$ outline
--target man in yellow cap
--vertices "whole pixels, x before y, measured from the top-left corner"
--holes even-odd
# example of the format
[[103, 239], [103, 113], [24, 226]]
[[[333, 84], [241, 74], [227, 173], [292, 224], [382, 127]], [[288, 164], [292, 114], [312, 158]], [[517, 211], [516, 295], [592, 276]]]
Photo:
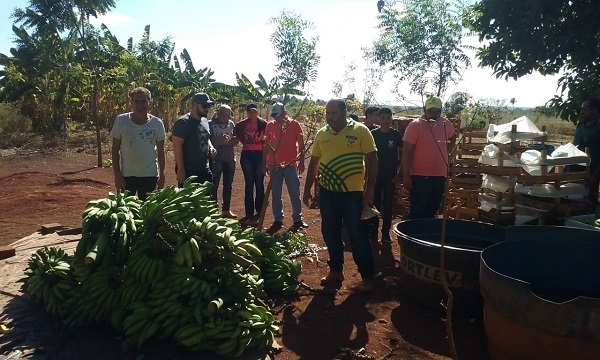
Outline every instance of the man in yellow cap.
[[429, 97], [425, 103], [424, 115], [410, 123], [406, 128], [403, 139], [402, 160], [402, 165], [404, 189], [410, 193], [410, 206], [408, 219], [423, 218], [434, 218], [441, 204], [445, 189], [445, 183], [448, 170], [450, 148], [455, 136], [454, 129], [451, 123], [442, 116], [442, 101], [437, 97]]

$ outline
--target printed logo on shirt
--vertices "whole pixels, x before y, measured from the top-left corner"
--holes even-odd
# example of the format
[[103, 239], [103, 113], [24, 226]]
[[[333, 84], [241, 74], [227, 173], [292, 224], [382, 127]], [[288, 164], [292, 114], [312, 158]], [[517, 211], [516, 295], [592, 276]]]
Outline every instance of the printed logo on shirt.
[[394, 140], [388, 140], [388, 147], [393, 148], [394, 146]]
[[357, 139], [357, 137], [351, 135], [347, 135], [346, 138], [347, 142], [347, 146], [350, 147], [354, 147], [354, 145]]

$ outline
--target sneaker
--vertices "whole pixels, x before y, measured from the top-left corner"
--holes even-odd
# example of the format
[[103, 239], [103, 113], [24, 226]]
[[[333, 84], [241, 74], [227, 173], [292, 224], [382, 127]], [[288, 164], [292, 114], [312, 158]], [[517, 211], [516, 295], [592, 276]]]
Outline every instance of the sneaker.
[[223, 218], [227, 218], [236, 219], [237, 217], [237, 215], [233, 213], [229, 210], [223, 210], [221, 214]]
[[310, 226], [302, 220], [299, 221], [295, 221], [293, 224], [293, 227], [298, 228], [307, 228]]
[[373, 279], [363, 279], [360, 285], [356, 287], [356, 290], [363, 293], [369, 293], [373, 291], [374, 289], [374, 283]]
[[331, 284], [340, 283], [344, 280], [344, 276], [343, 273], [339, 272], [329, 272], [329, 274], [321, 279], [321, 285], [326, 285]]
[[272, 235], [282, 228], [283, 226], [283, 222], [275, 220], [272, 224], [266, 231], [267, 233]]

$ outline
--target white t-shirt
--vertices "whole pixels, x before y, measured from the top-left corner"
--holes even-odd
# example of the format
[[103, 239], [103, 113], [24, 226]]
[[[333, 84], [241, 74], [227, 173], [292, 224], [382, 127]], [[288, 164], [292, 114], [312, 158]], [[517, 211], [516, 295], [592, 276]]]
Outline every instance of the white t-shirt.
[[122, 175], [125, 177], [135, 176], [136, 177], [153, 177], [158, 176], [158, 163], [156, 143], [165, 140], [165, 129], [162, 120], [152, 115], [148, 114], [148, 121], [142, 125], [138, 125], [133, 122], [131, 118], [131, 113], [118, 115], [110, 133], [111, 137], [121, 140], [120, 149], [120, 163]]

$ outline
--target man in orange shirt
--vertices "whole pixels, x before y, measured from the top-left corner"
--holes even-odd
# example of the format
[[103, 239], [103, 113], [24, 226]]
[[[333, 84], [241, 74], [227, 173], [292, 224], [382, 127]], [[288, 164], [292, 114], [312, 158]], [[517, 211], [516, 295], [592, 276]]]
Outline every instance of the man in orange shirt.
[[410, 192], [410, 208], [407, 218], [411, 219], [420, 218], [434, 218], [443, 200], [446, 178], [448, 172], [449, 154], [449, 148], [455, 136], [454, 129], [451, 122], [441, 116], [442, 112], [442, 100], [436, 97], [431, 97], [426, 100], [424, 115], [408, 124], [403, 137], [402, 160], [403, 182], [404, 189]]
[[[265, 138], [263, 156], [265, 160], [265, 172], [273, 177], [272, 198], [272, 209], [275, 220], [268, 232], [275, 232], [283, 227], [283, 221], [284, 215], [283, 210], [282, 189], [284, 179], [291, 199], [293, 226], [296, 230], [308, 226], [302, 218], [299, 174], [304, 173], [304, 142], [302, 129], [298, 121], [288, 117], [283, 104], [277, 103], [272, 106], [271, 115], [274, 120], [268, 122], [265, 131]], [[299, 153], [301, 159], [297, 160]]]

